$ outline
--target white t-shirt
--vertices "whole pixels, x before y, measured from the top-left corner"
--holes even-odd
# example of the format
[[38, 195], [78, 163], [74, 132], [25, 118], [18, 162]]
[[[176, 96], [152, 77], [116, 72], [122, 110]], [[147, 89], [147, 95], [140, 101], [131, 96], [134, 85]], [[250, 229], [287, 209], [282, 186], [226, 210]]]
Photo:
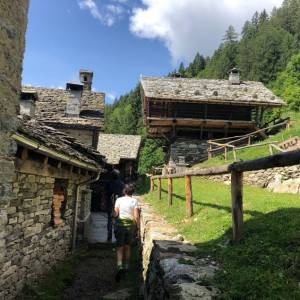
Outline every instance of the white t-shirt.
[[119, 218], [124, 219], [129, 219], [133, 220], [134, 218], [134, 209], [137, 208], [138, 208], [138, 201], [134, 198], [126, 196], [120, 198], [118, 198], [115, 203], [115, 208], [119, 208]]

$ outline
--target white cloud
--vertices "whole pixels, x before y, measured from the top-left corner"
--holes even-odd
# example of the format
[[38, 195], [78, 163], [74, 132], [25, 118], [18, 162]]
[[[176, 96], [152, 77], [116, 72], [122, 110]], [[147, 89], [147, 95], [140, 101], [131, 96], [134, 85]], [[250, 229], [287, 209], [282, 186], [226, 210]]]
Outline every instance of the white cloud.
[[105, 94], [108, 101], [108, 103], [113, 103], [116, 99], [117, 98], [116, 94], [112, 92], [113, 93], [107, 92]]
[[174, 62], [178, 62], [178, 60], [188, 60], [192, 59], [197, 51], [209, 56], [217, 48], [221, 41], [225, 31], [229, 25], [233, 25], [239, 31], [246, 20], [252, 17], [255, 11], [260, 11], [264, 9], [271, 11], [274, 6], [279, 6], [283, 0], [178, 0], [142, 0], [143, 7], [134, 9], [130, 22], [130, 29], [133, 34], [142, 38], [151, 39], [158, 39], [164, 42], [164, 43], [169, 50]]
[[95, 0], [78, 0], [78, 2], [80, 9], [85, 10], [89, 10], [89, 11], [94, 18], [99, 20], [103, 24], [107, 26], [112, 26], [116, 21], [116, 20], [120, 19], [125, 12], [124, 8], [121, 5], [121, 3], [125, 3], [128, 1], [120, 0], [116, 0], [118, 1], [113, 0], [113, 2], [118, 2], [115, 4], [101, 5], [100, 1], [96, 2]]

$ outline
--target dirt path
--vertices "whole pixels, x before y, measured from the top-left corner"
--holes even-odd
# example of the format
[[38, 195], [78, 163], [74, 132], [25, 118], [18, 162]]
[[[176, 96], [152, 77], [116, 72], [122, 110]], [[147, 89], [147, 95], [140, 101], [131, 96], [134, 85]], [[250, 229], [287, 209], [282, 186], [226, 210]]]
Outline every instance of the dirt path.
[[120, 290], [129, 289], [131, 295], [125, 299], [138, 299], [139, 295], [139, 283], [140, 275], [137, 256], [137, 247], [134, 248], [135, 255], [133, 255], [131, 269], [128, 275], [119, 283], [115, 283], [116, 265], [116, 253], [113, 245], [103, 245], [90, 248], [84, 254], [80, 259], [80, 261], [73, 270], [74, 276], [71, 285], [64, 290], [63, 299], [66, 300], [97, 300], [110, 293], [119, 291]]

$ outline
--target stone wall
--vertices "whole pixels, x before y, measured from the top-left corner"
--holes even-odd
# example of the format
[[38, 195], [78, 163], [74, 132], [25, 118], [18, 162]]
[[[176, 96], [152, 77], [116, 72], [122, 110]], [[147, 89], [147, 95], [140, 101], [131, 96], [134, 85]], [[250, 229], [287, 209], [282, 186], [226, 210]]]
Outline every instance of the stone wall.
[[[21, 88], [21, 80], [22, 64], [25, 42], [25, 35], [27, 20], [28, 0], [9, 0], [11, 1], [0, 0], [0, 7], [0, 76], [0, 167], [0, 275], [6, 267], [5, 257], [9, 254], [6, 251], [6, 243], [5, 234], [6, 236], [7, 209], [10, 204], [12, 192], [12, 183], [15, 175], [14, 168], [13, 157], [16, 150], [16, 146], [10, 138], [10, 133], [16, 129], [17, 124], [16, 119], [19, 95]], [[0, 288], [0, 299], [2, 299], [1, 293], [2, 289]], [[0, 279], [0, 287], [2, 286], [2, 279]]]
[[67, 195], [66, 208], [64, 216], [64, 221], [61, 225], [55, 226], [51, 224], [51, 215], [53, 199], [54, 178], [27, 174], [17, 173], [13, 187], [13, 195], [7, 210], [6, 231], [5, 235], [6, 251], [2, 268], [0, 275], [0, 299], [10, 299], [17, 295], [21, 290], [25, 283], [30, 284], [35, 283], [41, 275], [47, 272], [58, 262], [66, 257], [70, 250], [72, 234], [73, 212], [76, 196], [76, 189], [75, 182], [69, 181], [67, 185]]
[[[300, 174], [300, 165], [295, 166], [269, 169], [250, 172], [245, 172], [243, 180], [245, 184], [269, 189], [275, 192], [281, 192], [299, 193], [300, 187], [300, 180], [299, 182]], [[207, 177], [208, 179], [221, 182], [228, 184], [230, 183], [230, 174], [215, 176], [211, 176]]]
[[180, 163], [180, 157], [184, 157], [185, 159], [185, 163], [193, 164], [199, 162], [203, 158], [207, 157], [207, 143], [206, 141], [198, 140], [177, 139], [176, 142], [171, 145], [170, 154], [170, 158], [176, 163]]
[[63, 132], [75, 138], [84, 144], [88, 146], [93, 146], [93, 138], [94, 132], [91, 130], [84, 130], [66, 129], [58, 129]]
[[178, 234], [174, 228], [168, 224], [165, 220], [154, 213], [149, 205], [140, 200], [141, 212], [141, 237], [143, 248], [143, 275], [145, 283], [144, 290], [144, 299], [158, 299], [156, 300], [165, 299], [212, 299], [217, 294], [217, 290], [212, 286], [213, 278], [218, 267], [210, 258], [196, 258], [197, 247], [185, 242], [182, 236]]

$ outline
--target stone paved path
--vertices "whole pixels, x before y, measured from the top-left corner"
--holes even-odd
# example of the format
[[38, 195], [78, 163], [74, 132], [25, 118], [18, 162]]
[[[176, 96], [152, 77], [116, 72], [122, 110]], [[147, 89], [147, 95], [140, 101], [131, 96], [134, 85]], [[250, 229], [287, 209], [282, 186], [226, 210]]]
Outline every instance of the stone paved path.
[[[116, 299], [138, 299], [139, 289], [139, 280], [140, 276], [139, 272], [138, 259], [136, 255], [134, 255], [132, 262], [131, 270], [127, 276], [119, 283], [115, 283], [116, 265], [116, 252], [114, 245], [108, 245], [94, 246], [88, 250], [88, 251], [74, 270], [74, 277], [71, 286], [65, 289], [63, 300], [92, 300], [105, 299], [105, 295], [112, 295], [116, 292], [123, 296]], [[133, 250], [137, 252], [137, 248]]]

